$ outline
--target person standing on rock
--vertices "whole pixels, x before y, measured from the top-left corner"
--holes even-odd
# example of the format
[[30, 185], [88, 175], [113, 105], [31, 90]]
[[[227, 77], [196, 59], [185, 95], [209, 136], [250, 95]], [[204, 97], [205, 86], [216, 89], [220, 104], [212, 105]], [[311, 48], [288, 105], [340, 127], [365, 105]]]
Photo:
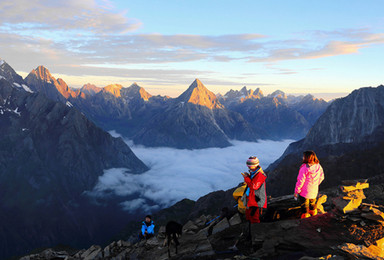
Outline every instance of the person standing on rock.
[[324, 180], [324, 172], [314, 151], [305, 151], [303, 154], [303, 163], [300, 168], [296, 183], [294, 197], [300, 201], [302, 210], [302, 214], [301, 218], [306, 218], [317, 214], [316, 204], [316, 200], [318, 193], [320, 183]]
[[140, 232], [139, 236], [140, 240], [144, 239], [148, 239], [154, 236], [154, 230], [155, 226], [153, 221], [151, 219], [153, 218], [149, 215], [148, 214], [145, 218], [145, 221], [142, 222], [141, 234]]
[[263, 171], [259, 164], [259, 160], [256, 156], [251, 156], [246, 162], [247, 167], [248, 165], [249, 173], [241, 173], [247, 186], [244, 193], [243, 198], [246, 199], [244, 204], [246, 207], [245, 213], [246, 217], [250, 224], [253, 223], [259, 223], [262, 209], [267, 207], [267, 201], [266, 188], [265, 181], [267, 177]]

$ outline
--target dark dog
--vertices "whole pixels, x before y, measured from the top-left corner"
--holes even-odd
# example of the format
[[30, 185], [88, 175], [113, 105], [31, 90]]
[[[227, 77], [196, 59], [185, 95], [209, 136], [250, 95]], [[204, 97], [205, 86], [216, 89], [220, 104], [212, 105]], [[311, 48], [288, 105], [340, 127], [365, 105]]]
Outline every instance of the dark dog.
[[177, 237], [182, 235], [182, 225], [174, 221], [169, 221], [166, 225], [166, 238], [164, 242], [164, 247], [167, 242], [168, 252], [168, 257], [171, 257], [170, 253], [170, 249], [171, 241], [172, 239], [174, 241], [176, 250], [175, 252], [176, 254], [178, 253], [177, 248], [180, 243], [179, 242], [177, 238]]

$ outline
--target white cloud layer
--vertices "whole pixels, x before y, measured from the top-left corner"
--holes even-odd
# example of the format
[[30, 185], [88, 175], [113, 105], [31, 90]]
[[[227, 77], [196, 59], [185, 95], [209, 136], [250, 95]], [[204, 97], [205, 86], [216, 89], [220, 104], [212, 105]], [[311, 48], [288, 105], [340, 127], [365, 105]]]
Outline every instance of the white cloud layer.
[[[133, 211], [140, 207], [147, 210], [152, 210], [169, 206], [182, 199], [187, 198], [195, 200], [208, 193], [218, 190], [225, 190], [237, 186], [243, 179], [240, 173], [247, 170], [245, 162], [248, 157], [254, 155], [260, 159], [260, 164], [264, 169], [281, 155], [292, 140], [287, 140], [279, 142], [262, 140], [257, 143], [252, 142], [232, 141], [233, 146], [225, 148], [212, 148], [197, 150], [182, 150], [170, 148], [149, 148], [141, 146], [136, 146], [129, 142], [128, 143], [136, 155], [152, 169], [140, 175], [131, 174], [124, 169], [113, 169], [105, 170], [104, 175], [100, 177], [94, 191], [99, 197], [112, 193], [118, 196], [130, 196], [135, 195], [135, 199], [127, 201], [121, 204], [126, 211]], [[145, 203], [149, 200], [150, 204]]]

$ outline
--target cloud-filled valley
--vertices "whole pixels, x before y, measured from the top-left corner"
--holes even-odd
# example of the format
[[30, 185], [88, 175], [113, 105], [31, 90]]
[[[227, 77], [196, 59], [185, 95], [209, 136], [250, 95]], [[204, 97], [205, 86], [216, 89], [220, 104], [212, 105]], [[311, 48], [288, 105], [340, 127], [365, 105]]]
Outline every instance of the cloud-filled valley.
[[[99, 177], [99, 181], [92, 193], [102, 197], [112, 194], [130, 199], [120, 204], [124, 209], [132, 212], [140, 208], [149, 211], [169, 206], [185, 198], [196, 200], [207, 193], [218, 190], [225, 190], [237, 186], [243, 179], [240, 173], [247, 170], [245, 162], [249, 156], [254, 155], [260, 159], [261, 166], [265, 169], [269, 164], [278, 159], [292, 140], [276, 141], [262, 140], [258, 142], [231, 141], [233, 146], [225, 148], [212, 148], [196, 150], [183, 150], [163, 147], [157, 148], [151, 148], [134, 145], [131, 141], [125, 140], [136, 154], [151, 170], [139, 175], [131, 174], [124, 168], [104, 170], [104, 175]], [[116, 132], [111, 132], [112, 135], [117, 136]]]

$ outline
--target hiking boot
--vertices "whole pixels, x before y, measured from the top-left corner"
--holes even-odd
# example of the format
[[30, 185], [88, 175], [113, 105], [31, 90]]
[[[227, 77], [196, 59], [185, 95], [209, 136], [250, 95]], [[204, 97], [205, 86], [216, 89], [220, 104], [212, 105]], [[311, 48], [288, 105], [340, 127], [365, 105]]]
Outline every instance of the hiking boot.
[[313, 210], [309, 210], [309, 214], [312, 216], [318, 215], [317, 214], [317, 209]]

